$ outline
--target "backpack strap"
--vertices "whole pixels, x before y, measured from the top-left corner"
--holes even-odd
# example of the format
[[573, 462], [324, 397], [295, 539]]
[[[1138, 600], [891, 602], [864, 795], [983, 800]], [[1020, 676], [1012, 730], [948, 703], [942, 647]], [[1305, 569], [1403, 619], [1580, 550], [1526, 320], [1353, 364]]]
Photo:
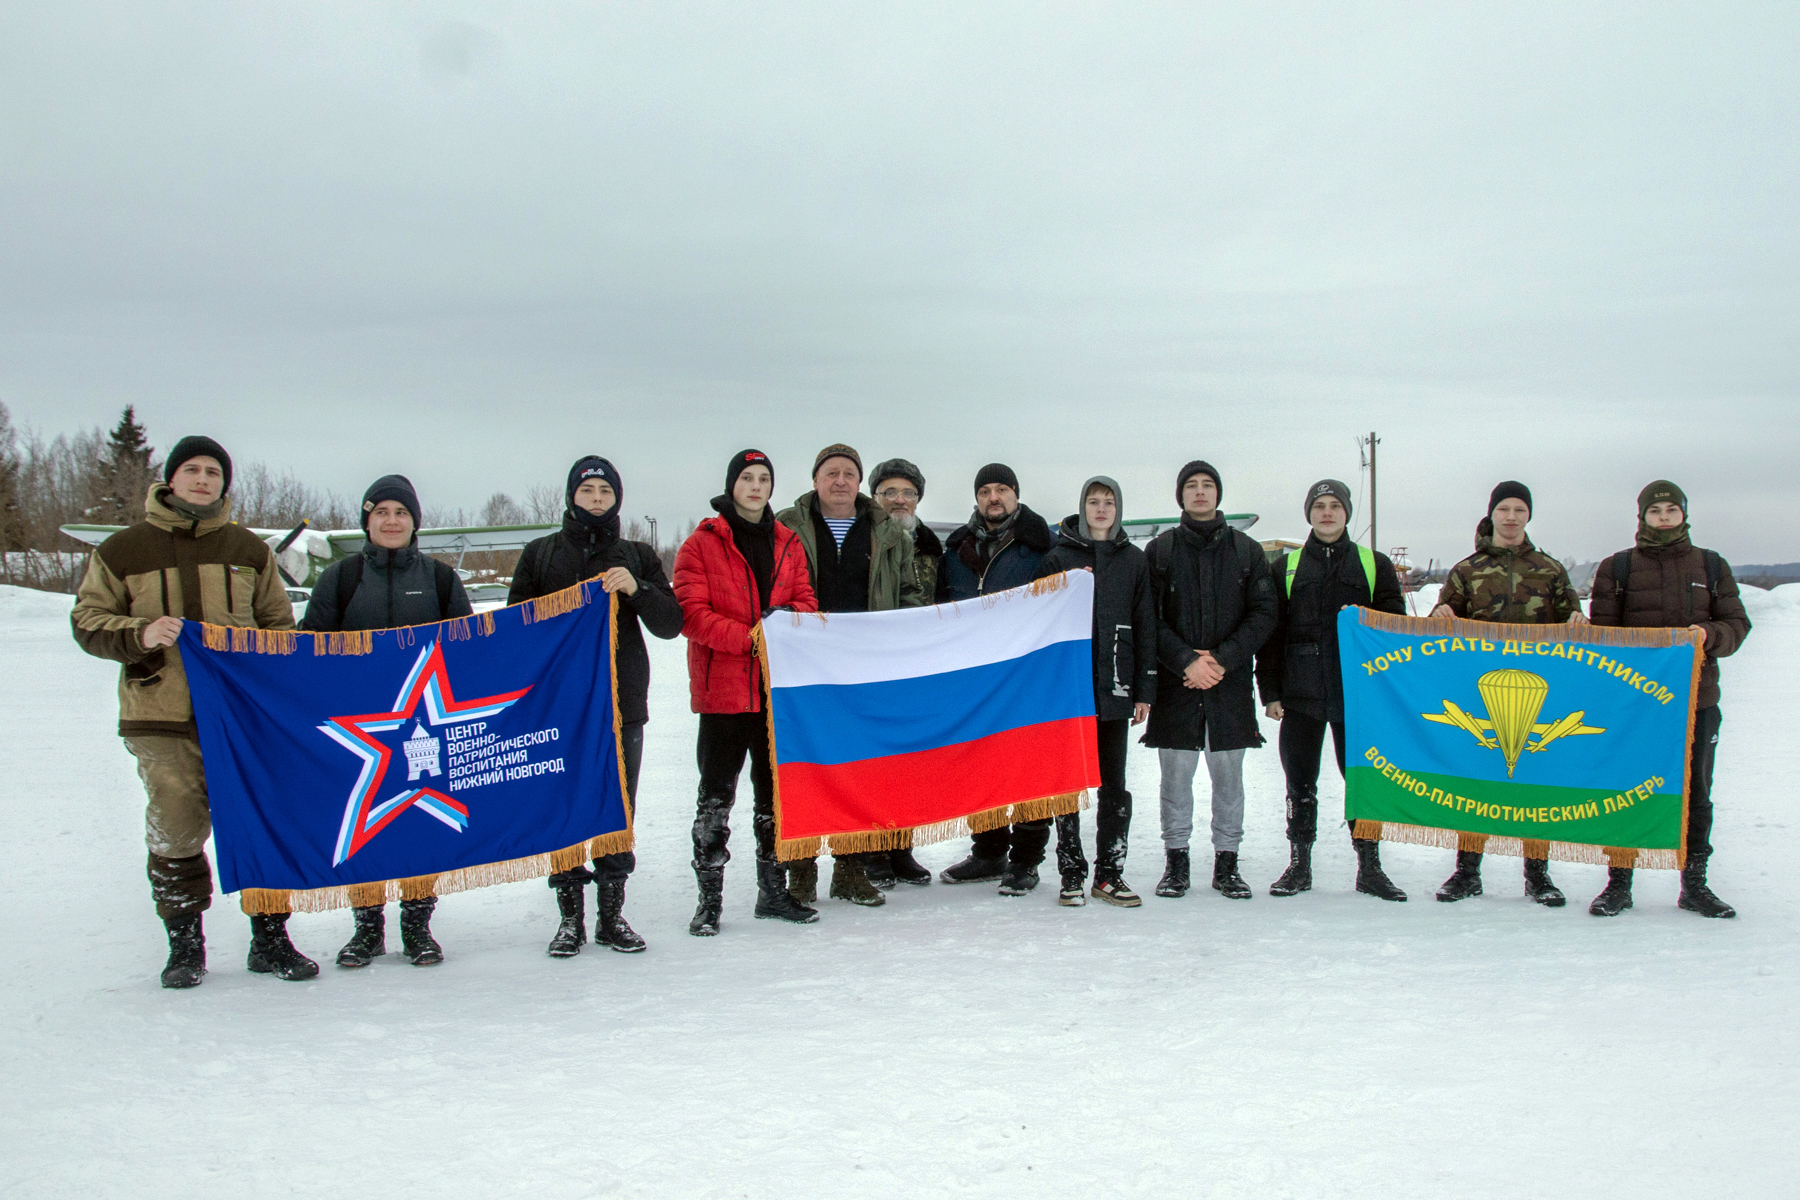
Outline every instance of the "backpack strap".
[[1722, 579], [1724, 568], [1722, 557], [1715, 551], [1710, 549], [1702, 550], [1709, 595], [1716, 599], [1718, 586]]
[[1622, 605], [1627, 589], [1633, 550], [1628, 549], [1616, 553], [1612, 556], [1611, 565], [1615, 597]]
[[454, 583], [457, 577], [453, 568], [439, 559], [433, 559], [440, 620], [447, 618], [453, 597]]
[[337, 613], [341, 630], [349, 606], [360, 585], [363, 576], [364, 558], [360, 550], [340, 563], [337, 584]]

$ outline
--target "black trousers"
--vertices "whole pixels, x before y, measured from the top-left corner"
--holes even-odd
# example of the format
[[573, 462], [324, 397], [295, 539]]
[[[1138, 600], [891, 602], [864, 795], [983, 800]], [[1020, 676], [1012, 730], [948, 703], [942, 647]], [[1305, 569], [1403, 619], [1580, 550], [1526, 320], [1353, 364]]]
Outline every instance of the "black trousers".
[[1687, 850], [1690, 855], [1706, 856], [1711, 854], [1710, 834], [1713, 822], [1712, 785], [1717, 745], [1722, 719], [1720, 708], [1716, 705], [1696, 711], [1693, 743], [1691, 749], [1687, 833]]
[[[1125, 785], [1130, 719], [1096, 721], [1096, 737], [1101, 783], [1097, 794], [1095, 878], [1117, 880], [1121, 877], [1126, 856], [1133, 798]], [[1056, 817], [1058, 871], [1065, 876], [1078, 875], [1085, 881], [1089, 866], [1083, 852], [1080, 830], [1080, 814], [1076, 812]]]
[[1317, 784], [1321, 766], [1323, 744], [1328, 725], [1332, 735], [1340, 778], [1345, 772], [1345, 726], [1343, 721], [1328, 721], [1287, 708], [1280, 723], [1278, 747], [1286, 781], [1287, 813], [1287, 838], [1295, 844], [1311, 844], [1316, 840], [1318, 812]]
[[700, 775], [696, 817], [693, 828], [693, 865], [696, 870], [721, 869], [729, 860], [729, 818], [741, 772], [748, 757], [753, 791], [753, 830], [757, 860], [775, 862], [775, 826], [773, 804], [773, 784], [767, 713], [755, 712], [736, 714], [701, 714], [696, 752]]
[[[634, 851], [625, 851], [595, 858], [591, 874], [585, 867], [554, 873], [548, 877], [548, 885], [554, 889], [566, 885], [583, 883], [590, 877], [602, 883], [622, 883], [633, 873], [636, 863]], [[637, 817], [638, 782], [642, 757], [644, 722], [622, 725], [620, 742], [625, 768], [625, 786], [632, 808], [634, 828]]]

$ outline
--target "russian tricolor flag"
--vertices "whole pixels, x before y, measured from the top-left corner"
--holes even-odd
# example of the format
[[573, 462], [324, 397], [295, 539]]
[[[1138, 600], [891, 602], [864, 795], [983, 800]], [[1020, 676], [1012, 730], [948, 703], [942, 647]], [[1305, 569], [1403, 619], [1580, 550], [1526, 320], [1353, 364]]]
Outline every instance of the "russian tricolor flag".
[[836, 835], [835, 852], [879, 847], [844, 835], [940, 826], [940, 836], [1078, 808], [1082, 791], [1098, 785], [1091, 647], [1093, 576], [1077, 570], [995, 595], [932, 607], [863, 614], [774, 614], [762, 625], [771, 690], [778, 801], [778, 836], [783, 842]]

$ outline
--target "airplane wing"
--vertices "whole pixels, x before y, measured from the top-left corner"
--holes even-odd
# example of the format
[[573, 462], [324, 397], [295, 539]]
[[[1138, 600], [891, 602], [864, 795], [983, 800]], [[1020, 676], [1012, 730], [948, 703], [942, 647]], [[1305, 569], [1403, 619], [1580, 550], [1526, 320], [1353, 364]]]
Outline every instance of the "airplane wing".
[[1552, 723], [1542, 723], [1534, 725], [1532, 732], [1538, 735], [1539, 740], [1527, 748], [1531, 752], [1538, 751], [1562, 737], [1569, 736], [1601, 734], [1605, 732], [1605, 728], [1591, 727], [1583, 723], [1585, 715], [1584, 710], [1577, 710]]
[[1474, 717], [1452, 701], [1444, 700], [1444, 713], [1438, 714], [1425, 713], [1421, 715], [1425, 720], [1458, 728], [1470, 733], [1485, 748], [1497, 748], [1497, 743], [1486, 734], [1493, 729], [1491, 721]]
[[[418, 531], [418, 547], [430, 553], [441, 554], [496, 550], [521, 549], [528, 543], [560, 528], [559, 522], [538, 524], [482, 527], [439, 527], [423, 528]], [[366, 540], [362, 530], [338, 530], [325, 535], [338, 555], [354, 553]]]

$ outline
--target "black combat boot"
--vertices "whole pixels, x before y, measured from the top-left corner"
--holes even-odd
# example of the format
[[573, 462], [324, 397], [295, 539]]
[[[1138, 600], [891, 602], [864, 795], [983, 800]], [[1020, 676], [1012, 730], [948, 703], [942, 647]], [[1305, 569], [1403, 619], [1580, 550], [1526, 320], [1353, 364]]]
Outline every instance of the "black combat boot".
[[1312, 889], [1311, 843], [1290, 842], [1290, 863], [1287, 869], [1270, 888], [1270, 895], [1287, 897]]
[[998, 894], [1005, 896], [1017, 896], [1024, 895], [1035, 889], [1040, 881], [1036, 865], [1009, 861], [1004, 869], [998, 889]]
[[271, 973], [284, 980], [296, 981], [314, 978], [320, 973], [317, 963], [299, 952], [292, 944], [286, 930], [289, 913], [251, 915], [252, 937], [246, 964], [249, 971], [257, 973]]
[[1712, 892], [1707, 883], [1707, 866], [1709, 855], [1690, 853], [1681, 874], [1682, 883], [1677, 906], [1709, 918], [1732, 918], [1736, 916], [1735, 910]]
[[1534, 901], [1547, 907], [1562, 907], [1566, 902], [1566, 897], [1552, 882], [1547, 869], [1547, 859], [1525, 858], [1524, 863], [1524, 891], [1526, 896]]
[[399, 922], [402, 939], [402, 954], [416, 966], [437, 965], [445, 959], [439, 944], [431, 934], [429, 923], [437, 901], [434, 896], [421, 899], [401, 901]]
[[971, 853], [968, 857], [939, 873], [938, 879], [945, 884], [959, 884], [991, 881], [1000, 879], [1006, 870], [1006, 861], [1002, 859], [987, 859]]
[[869, 883], [876, 888], [885, 892], [893, 889], [897, 880], [891, 859], [886, 851], [861, 854], [856, 856], [857, 863], [861, 866]]
[[902, 848], [888, 852], [890, 867], [897, 881], [916, 886], [928, 886], [932, 881], [932, 873], [917, 862], [910, 848]]
[[615, 951], [626, 953], [643, 952], [647, 947], [645, 940], [633, 930], [622, 915], [625, 893], [625, 881], [600, 881], [596, 884], [598, 895], [597, 908], [598, 914], [595, 944], [607, 946]]
[[753, 916], [759, 919], [779, 919], [795, 923], [812, 923], [818, 920], [818, 910], [796, 902], [788, 888], [784, 870], [780, 862], [758, 860], [756, 865], [758, 881], [758, 895]]
[[1483, 894], [1480, 872], [1483, 857], [1482, 852], [1458, 851], [1456, 869], [1436, 893], [1436, 898], [1443, 902], [1453, 902]]
[[197, 986], [206, 972], [204, 936], [201, 913], [194, 913], [190, 915], [165, 919], [169, 945], [169, 957], [161, 975], [161, 987], [179, 989]]
[[579, 955], [587, 941], [583, 880], [559, 882], [554, 888], [560, 915], [559, 925], [548, 946], [547, 953], [553, 957], [565, 958]]
[[385, 955], [385, 904], [353, 907], [354, 927], [352, 937], [337, 954], [336, 963], [341, 968], [358, 968], [366, 966], [376, 957]]
[[689, 933], [695, 936], [715, 936], [719, 932], [722, 908], [723, 867], [709, 868], [695, 867], [698, 890], [698, 905], [689, 926]]
[[1594, 916], [1609, 917], [1618, 915], [1633, 906], [1632, 885], [1634, 872], [1632, 868], [1611, 867], [1608, 872], [1608, 882], [1606, 887], [1590, 904], [1589, 913]]
[[1252, 898], [1252, 891], [1238, 873], [1237, 852], [1216, 852], [1215, 857], [1215, 868], [1212, 883], [1213, 889], [1219, 891], [1225, 898], [1240, 899]]
[[1061, 879], [1061, 888], [1058, 900], [1059, 905], [1072, 907], [1086, 905], [1086, 875], [1076, 872], [1063, 872]]
[[1358, 860], [1358, 870], [1355, 886], [1356, 891], [1394, 902], [1405, 902], [1408, 898], [1406, 893], [1391, 881], [1382, 868], [1379, 858], [1379, 841], [1375, 839], [1352, 839]]
[[789, 863], [786, 868], [788, 890], [796, 903], [806, 907], [817, 903], [818, 866], [816, 858], [804, 858]]
[[1177, 849], [1165, 849], [1166, 866], [1165, 873], [1154, 890], [1157, 896], [1175, 898], [1184, 896], [1190, 888], [1190, 853], [1187, 848]]

